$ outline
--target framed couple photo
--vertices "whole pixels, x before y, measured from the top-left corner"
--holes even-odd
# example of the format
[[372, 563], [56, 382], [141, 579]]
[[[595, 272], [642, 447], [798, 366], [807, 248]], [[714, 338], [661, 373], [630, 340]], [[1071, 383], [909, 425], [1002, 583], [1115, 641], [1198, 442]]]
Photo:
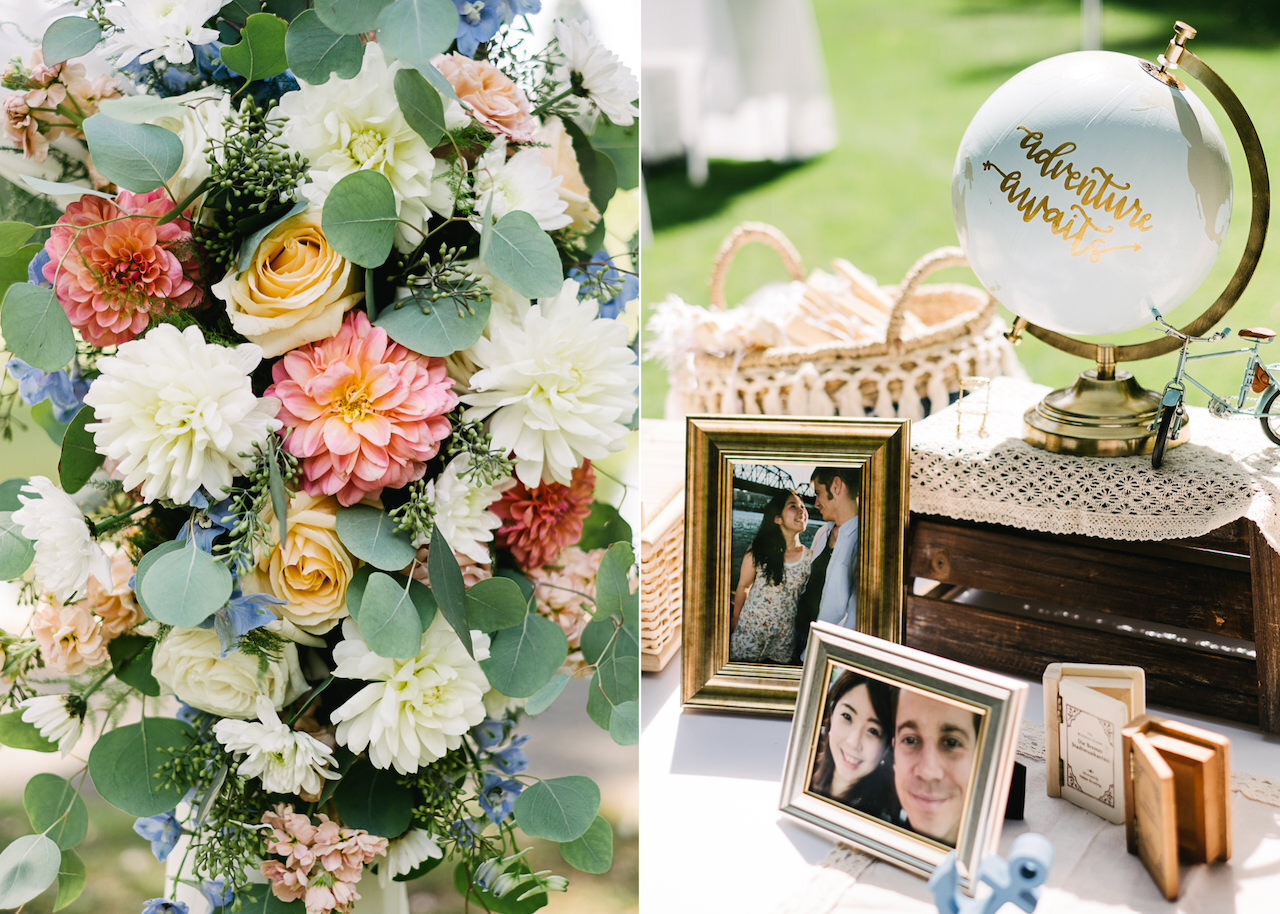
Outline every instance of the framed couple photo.
[[962, 887], [969, 888], [982, 858], [996, 849], [1006, 808], [1027, 687], [1024, 683], [907, 647], [820, 622], [812, 627], [784, 771], [781, 810], [796, 820], [925, 877], [954, 849]]
[[910, 425], [905, 420], [731, 416], [693, 416], [687, 426], [686, 525], [684, 580], [682, 693], [684, 707], [788, 715], [794, 711], [810, 622], [822, 621], [892, 641], [901, 640]]

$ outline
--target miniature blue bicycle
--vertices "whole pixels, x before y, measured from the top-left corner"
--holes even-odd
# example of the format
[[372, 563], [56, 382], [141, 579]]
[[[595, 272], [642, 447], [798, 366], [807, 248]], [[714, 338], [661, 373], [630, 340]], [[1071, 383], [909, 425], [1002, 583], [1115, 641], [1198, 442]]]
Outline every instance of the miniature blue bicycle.
[[[1208, 409], [1211, 415], [1220, 418], [1241, 416], [1259, 419], [1264, 433], [1273, 442], [1280, 444], [1280, 404], [1276, 401], [1280, 392], [1280, 363], [1266, 364], [1260, 358], [1259, 347], [1272, 341], [1276, 335], [1274, 331], [1264, 328], [1245, 328], [1237, 333], [1242, 338], [1253, 342], [1245, 348], [1192, 355], [1187, 353], [1191, 342], [1216, 342], [1226, 337], [1232, 331], [1228, 327], [1208, 337], [1188, 336], [1166, 322], [1156, 309], [1151, 308], [1154, 318], [1166, 335], [1182, 340], [1175, 375], [1165, 386], [1156, 418], [1149, 427], [1156, 432], [1151, 455], [1152, 467], [1158, 469], [1162, 464], [1167, 443], [1177, 439], [1186, 418], [1185, 403], [1185, 382], [1189, 382], [1209, 397]], [[1187, 372], [1187, 362], [1243, 354], [1248, 354], [1239, 390], [1232, 401], [1217, 395]]]

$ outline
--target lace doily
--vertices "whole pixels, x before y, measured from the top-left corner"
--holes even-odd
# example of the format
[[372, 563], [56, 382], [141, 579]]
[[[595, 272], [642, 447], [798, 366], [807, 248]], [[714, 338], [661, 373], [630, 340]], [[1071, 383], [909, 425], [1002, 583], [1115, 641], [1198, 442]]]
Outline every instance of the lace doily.
[[996, 378], [991, 381], [989, 405], [984, 424], [980, 393], [952, 406], [912, 425], [910, 498], [912, 512], [1047, 532], [1124, 540], [1182, 539], [1200, 536], [1244, 516], [1255, 522], [1271, 546], [1280, 550], [1280, 449], [1265, 437], [1256, 420], [1212, 418], [1204, 408], [1190, 407], [1191, 420], [1182, 435], [1186, 441], [1168, 452], [1161, 470], [1152, 470], [1149, 456], [1090, 458], [1051, 453], [1022, 441], [1022, 415], [1050, 389], [1009, 378]]

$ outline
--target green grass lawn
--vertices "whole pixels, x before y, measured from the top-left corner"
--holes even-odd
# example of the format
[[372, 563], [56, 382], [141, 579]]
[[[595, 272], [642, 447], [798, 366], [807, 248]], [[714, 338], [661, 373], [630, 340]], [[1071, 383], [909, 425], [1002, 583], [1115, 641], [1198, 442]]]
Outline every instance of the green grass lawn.
[[[741, 221], [758, 220], [775, 224], [797, 245], [808, 269], [829, 269], [832, 258], [845, 258], [886, 284], [896, 284], [914, 261], [934, 248], [958, 243], [951, 211], [951, 173], [960, 138], [983, 101], [1005, 80], [1042, 58], [1079, 49], [1081, 4], [1076, 0], [901, 0], [895, 4], [854, 0], [813, 0], [840, 132], [838, 148], [814, 160], [794, 164], [713, 162], [706, 185], [693, 189], [686, 180], [683, 162], [648, 164], [644, 174], [654, 238], [642, 253], [642, 300], [648, 307], [673, 293], [692, 303], [706, 304], [712, 259], [723, 238]], [[1171, 4], [1154, 0], [1106, 0], [1103, 5], [1103, 48], [1154, 60], [1172, 36], [1174, 19], [1186, 20], [1200, 31], [1189, 47], [1229, 84], [1251, 114], [1265, 150], [1280, 162], [1280, 121], [1271, 112], [1280, 41], [1280, 6], [1235, 0]], [[1227, 136], [1236, 177], [1235, 211], [1229, 236], [1213, 272], [1173, 319], [1183, 324], [1220, 294], [1240, 257], [1249, 223], [1248, 171], [1229, 122], [1206, 89], [1192, 84]], [[1264, 253], [1256, 275], [1225, 323], [1234, 328], [1274, 324], [1280, 281], [1280, 251], [1274, 243]], [[741, 250], [730, 272], [726, 298], [732, 304], [763, 284], [787, 278], [775, 253], [755, 244]], [[1027, 338], [1017, 351], [1035, 381], [1062, 387], [1089, 364]], [[643, 369], [643, 416], [661, 416], [667, 385], [664, 367], [646, 360]], [[1172, 356], [1128, 366], [1147, 387], [1159, 388], [1173, 371]], [[1207, 375], [1218, 390], [1235, 390], [1240, 363], [1224, 358]], [[1145, 328], [1116, 339], [1117, 343], [1153, 339], [1157, 331]], [[938, 275], [941, 281], [975, 281], [969, 272]], [[1193, 392], [1191, 403], [1203, 405], [1203, 396]]]

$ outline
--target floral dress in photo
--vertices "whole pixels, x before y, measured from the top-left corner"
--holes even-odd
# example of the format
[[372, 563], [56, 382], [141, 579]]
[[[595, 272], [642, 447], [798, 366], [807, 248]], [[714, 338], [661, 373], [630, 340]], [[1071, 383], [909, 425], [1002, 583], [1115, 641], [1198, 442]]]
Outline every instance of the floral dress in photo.
[[776, 584], [770, 582], [759, 572], [749, 591], [730, 641], [730, 659], [734, 661], [751, 662], [790, 663], [794, 644], [794, 625], [798, 598], [808, 579], [812, 553], [806, 548], [804, 554], [794, 561], [785, 563], [782, 583]]

